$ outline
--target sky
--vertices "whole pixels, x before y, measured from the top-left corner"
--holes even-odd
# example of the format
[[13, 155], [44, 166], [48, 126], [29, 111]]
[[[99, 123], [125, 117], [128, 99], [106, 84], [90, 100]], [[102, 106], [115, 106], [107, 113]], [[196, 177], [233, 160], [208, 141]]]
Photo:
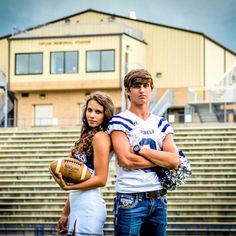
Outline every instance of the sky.
[[236, 53], [236, 0], [1, 0], [0, 11], [0, 37], [7, 35], [12, 33], [14, 28], [21, 29], [26, 29], [32, 27], [65, 17], [88, 9], [92, 9], [105, 12], [128, 17], [130, 11], [135, 11], [137, 19], [189, 30], [203, 33], [225, 47]]

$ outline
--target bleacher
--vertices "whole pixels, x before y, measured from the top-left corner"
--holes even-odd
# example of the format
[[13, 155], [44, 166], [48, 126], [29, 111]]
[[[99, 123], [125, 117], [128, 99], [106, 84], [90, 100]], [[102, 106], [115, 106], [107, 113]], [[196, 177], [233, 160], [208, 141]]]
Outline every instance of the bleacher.
[[[0, 235], [56, 235], [56, 225], [65, 202], [68, 193], [60, 189], [51, 177], [48, 171], [48, 166], [53, 159], [67, 156], [74, 142], [79, 136], [80, 127], [56, 128], [50, 128], [40, 127], [23, 129], [9, 128], [0, 130]], [[236, 124], [220, 124], [175, 125], [175, 140], [177, 144], [185, 153], [191, 163], [193, 175], [187, 184], [168, 194], [168, 235], [236, 235]], [[113, 219], [114, 183], [115, 179], [114, 160], [113, 158], [110, 165], [109, 179], [106, 187], [101, 189], [107, 204], [108, 212], [104, 235], [113, 235]]]

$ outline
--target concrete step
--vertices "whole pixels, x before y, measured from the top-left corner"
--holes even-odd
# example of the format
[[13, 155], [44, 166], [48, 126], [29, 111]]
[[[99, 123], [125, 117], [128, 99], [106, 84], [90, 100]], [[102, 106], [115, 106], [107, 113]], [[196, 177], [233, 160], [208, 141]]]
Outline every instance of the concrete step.
[[[68, 192], [61, 190], [57, 190], [49, 192], [44, 190], [42, 191], [31, 191], [33, 192], [24, 191], [20, 192], [16, 191], [12, 191], [7, 193], [2, 194], [0, 197], [0, 203], [4, 203], [8, 204], [9, 202], [13, 204], [16, 203], [16, 204], [25, 203], [46, 202], [52, 203], [55, 201], [65, 202], [65, 201], [68, 196]], [[104, 196], [105, 201], [109, 203], [114, 201], [114, 197], [112, 196]]]
[[206, 171], [215, 170], [219, 171], [222, 170], [226, 172], [229, 170], [229, 171], [233, 171], [231, 170], [235, 171], [235, 167], [233, 167], [229, 169], [228, 167], [220, 166], [212, 166], [205, 168], [201, 166], [194, 166], [192, 167], [191, 165], [191, 169], [194, 170], [199, 170]]
[[39, 179], [35, 180], [18, 180], [15, 182], [10, 182], [7, 180], [0, 180], [0, 185], [1, 187], [5, 187], [5, 185], [11, 186], [12, 187], [21, 185], [22, 186], [42, 186], [42, 185], [46, 186], [50, 185], [55, 186], [57, 186], [56, 182], [54, 181], [52, 177], [50, 178], [52, 179], [47, 180], [43, 180]]
[[[17, 152], [20, 153], [28, 151], [35, 151], [39, 152], [52, 151], [59, 151], [57, 150], [63, 151], [67, 151], [69, 152], [71, 147], [74, 145], [70, 143], [66, 144], [65, 143], [61, 144], [52, 144], [48, 143], [42, 144], [30, 144], [30, 143], [26, 145], [13, 144], [9, 145], [2, 145], [1, 148], [1, 153]], [[200, 151], [204, 150], [209, 151], [209, 150], [216, 151], [222, 151], [222, 152], [231, 150], [236, 152], [236, 149], [235, 142], [227, 142], [227, 143], [219, 145], [216, 144], [218, 143], [210, 144], [207, 143], [203, 144], [192, 144], [186, 145], [181, 143], [177, 146], [185, 152], [194, 151]]]
[[193, 162], [190, 160], [189, 160], [191, 164], [191, 167], [194, 168], [201, 168], [203, 167], [207, 169], [210, 168], [216, 168], [214, 167], [218, 168], [221, 167], [230, 169], [230, 167], [234, 167], [235, 169], [236, 165], [236, 159], [235, 162], [221, 162], [223, 163], [217, 162], [213, 163], [205, 162]]
[[186, 140], [191, 142], [196, 141], [194, 142], [199, 142], [206, 141], [206, 142], [215, 140], [218, 141], [227, 141], [232, 140], [232, 141], [236, 139], [236, 132], [233, 136], [233, 134], [229, 135], [220, 135], [214, 134], [207, 136], [206, 135], [202, 136], [201, 137], [200, 139], [194, 135], [192, 136], [187, 136], [175, 134], [174, 137], [175, 142], [181, 143], [182, 141], [186, 141]]
[[219, 157], [217, 158], [224, 156], [230, 156], [235, 158], [235, 151], [229, 150], [224, 150], [224, 148], [220, 148], [223, 150], [207, 150], [201, 149], [192, 151], [191, 149], [187, 150], [183, 149], [185, 148], [180, 147], [178, 148], [182, 149], [187, 157], [191, 156], [191, 159], [194, 156], [200, 158], [209, 156], [208, 157], [210, 158], [215, 157]]
[[11, 164], [13, 165], [8, 164], [2, 165], [0, 167], [0, 171], [2, 171], [2, 175], [4, 176], [4, 174], [7, 175], [12, 175], [15, 173], [17, 173], [19, 175], [24, 175], [36, 173], [46, 173], [49, 175], [48, 167], [52, 160], [51, 160], [47, 162], [42, 164], [43, 163], [27, 164], [17, 165]]
[[204, 214], [191, 215], [193, 214], [183, 215], [175, 215], [172, 217], [168, 217], [168, 221], [170, 224], [172, 223], [181, 221], [186, 223], [187, 224], [195, 222], [199, 222], [206, 223], [211, 222], [220, 223], [218, 222], [225, 223], [230, 223], [235, 222], [236, 218], [235, 219], [235, 215], [221, 215], [217, 213], [218, 214], [212, 215], [207, 215], [203, 213]]
[[189, 204], [194, 203], [194, 205], [199, 204], [199, 205], [204, 204], [210, 203], [211, 204], [220, 204], [226, 202], [231, 205], [231, 204], [235, 205], [234, 204], [236, 201], [236, 195], [233, 196], [229, 195], [212, 195], [207, 193], [201, 193], [202, 197], [200, 199], [198, 195], [194, 196], [196, 195], [187, 196], [189, 195], [182, 195], [176, 194], [173, 192], [169, 192], [168, 195], [168, 205], [169, 203], [178, 204], [184, 202], [184, 204]]
[[236, 147], [233, 143], [233, 145], [225, 144], [227, 145], [208, 145], [204, 146], [204, 147], [200, 145], [193, 146], [181, 145], [183, 144], [179, 145], [179, 148], [183, 150], [184, 152], [184, 153], [188, 151], [195, 151], [199, 150], [200, 151], [205, 151], [203, 150], [207, 151], [211, 150], [212, 151], [223, 151], [221, 152], [228, 151], [234, 151], [236, 154]]
[[174, 236], [178, 235], [182, 236], [191, 235], [195, 235], [203, 236], [210, 235], [219, 236], [230, 235], [234, 235], [236, 231], [236, 227], [235, 224], [228, 222], [230, 223], [216, 222], [208, 222], [210, 223], [197, 222], [189, 224], [184, 223], [180, 222], [179, 223], [175, 222], [177, 223], [168, 224], [167, 229], [168, 235]]
[[[77, 134], [59, 134], [55, 136], [56, 135], [37, 136], [39, 137], [33, 136], [20, 135], [8, 137], [10, 136], [4, 136], [0, 134], [0, 146], [6, 144], [14, 144], [21, 143], [19, 144], [38, 143], [47, 143], [45, 142], [52, 143], [50, 142], [56, 143], [71, 142], [72, 145], [79, 137], [79, 133]], [[189, 142], [202, 143], [203, 141], [211, 143], [213, 141], [221, 141], [219, 142], [226, 141], [235, 141], [236, 137], [236, 133], [233, 135], [223, 135], [225, 136], [219, 135], [214, 135], [204, 136], [200, 139], [194, 135], [192, 136], [185, 136], [176, 134], [174, 137], [175, 142], [178, 143], [187, 143]]]
[[[65, 202], [66, 197], [59, 197], [43, 199], [38, 197], [39, 198], [30, 198], [38, 201], [30, 201], [27, 197], [27, 201], [22, 201], [22, 199], [19, 201], [11, 201], [9, 198], [9, 202], [6, 202], [7, 198], [3, 203], [1, 199], [0, 198], [0, 202], [1, 210], [7, 210], [5, 211], [16, 209], [32, 209], [32, 211], [35, 209], [42, 209], [46, 208], [51, 209], [63, 209]], [[180, 206], [180, 201], [176, 202], [172, 200], [168, 199], [168, 209], [172, 211], [181, 209], [185, 210], [185, 209], [189, 210], [191, 208], [195, 210], [201, 209], [211, 209], [213, 210], [218, 209], [222, 210], [224, 207], [224, 210], [229, 210], [233, 209], [234, 212], [236, 209], [236, 205], [235, 198], [233, 202], [225, 201], [228, 199], [223, 199], [222, 197], [221, 202], [212, 202], [208, 200], [209, 201], [201, 202], [195, 201], [187, 202], [183, 205], [182, 203]], [[106, 205], [108, 209], [113, 210], [114, 199], [106, 199], [105, 197], [106, 203]], [[45, 200], [43, 201], [40, 200]]]
[[14, 146], [18, 145], [22, 145], [26, 146], [31, 144], [33, 145], [50, 144], [56, 144], [69, 145], [73, 146], [76, 139], [77, 141], [78, 137], [76, 138], [70, 138], [72, 137], [65, 138], [64, 136], [62, 137], [54, 137], [50, 138], [46, 137], [44, 139], [40, 138], [28, 139], [27, 137], [23, 138], [15, 139], [10, 139], [6, 141], [5, 139], [1, 139], [1, 135], [0, 138], [0, 147]]
[[194, 126], [194, 124], [191, 124], [191, 128], [189, 125], [188, 127], [183, 125], [182, 125], [178, 127], [177, 125], [173, 124], [174, 129], [176, 134], [178, 134], [178, 135], [183, 133], [183, 134], [187, 133], [188, 134], [195, 134], [193, 135], [199, 134], [203, 135], [207, 133], [212, 134], [213, 132], [213, 134], [217, 133], [224, 134], [236, 133], [236, 128], [235, 124], [229, 126], [226, 124], [221, 123], [217, 125], [221, 125], [219, 126], [211, 126], [208, 124], [205, 125], [202, 123], [199, 125]]
[[[42, 140], [38, 139], [30, 140], [26, 139], [28, 140], [22, 141], [20, 140], [16, 142], [17, 141], [12, 142], [8, 140], [9, 141], [0, 140], [0, 147], [5, 148], [12, 148], [16, 147], [21, 148], [30, 147], [34, 148], [47, 146], [54, 146], [52, 145], [58, 146], [62, 145], [63, 147], [74, 146], [74, 141], [75, 143], [76, 139], [64, 139], [62, 140], [58, 139], [54, 140], [52, 139]], [[186, 140], [176, 141], [177, 144], [183, 146], [181, 147], [190, 146], [199, 146], [204, 147], [218, 145], [223, 146], [227, 146], [234, 145], [235, 143], [235, 139], [229, 140], [229, 138], [224, 139], [226, 140], [221, 141], [211, 140], [212, 139], [206, 140], [196, 140], [198, 141], [192, 140], [194, 141]]]
[[236, 139], [231, 140], [227, 139], [226, 140], [220, 141], [213, 140], [209, 140], [191, 141], [186, 141], [176, 142], [177, 145], [180, 146], [184, 147], [184, 150], [187, 147], [193, 147], [197, 146], [203, 148], [218, 145], [223, 147], [228, 146], [234, 146], [236, 143]]
[[[235, 194], [236, 191], [233, 184], [228, 184], [224, 186], [216, 185], [212, 186], [210, 185], [204, 186], [206, 185], [197, 185], [199, 186], [191, 185], [179, 187], [174, 191], [178, 191], [179, 188], [180, 195], [182, 194], [186, 194], [186, 193], [199, 195], [201, 192], [201, 194], [205, 193], [210, 195], [211, 194], [221, 195], [223, 194], [227, 195], [231, 195]], [[0, 192], [4, 192], [8, 191], [17, 190], [25, 192], [26, 191], [32, 192], [36, 190], [39, 192], [43, 190], [51, 191], [52, 190], [56, 190], [60, 188], [57, 185], [48, 183], [49, 184], [39, 185], [32, 185], [34, 184], [24, 186], [24, 185], [11, 186], [3, 185], [0, 186]], [[107, 191], [102, 193], [106, 196], [113, 195], [114, 195], [114, 191]], [[197, 189], [198, 193], [195, 192], [195, 189]], [[177, 194], [177, 192], [174, 193]]]
[[35, 222], [32, 224], [24, 224], [23, 222], [19, 222], [19, 224], [17, 224], [14, 222], [10, 223], [0, 224], [0, 235], [7, 236], [43, 236], [41, 235], [48, 236], [54, 236], [58, 235], [56, 232], [57, 224], [54, 222], [49, 223], [51, 222], [41, 224], [37, 224], [37, 222]]
[[50, 141], [59, 141], [59, 142], [63, 140], [67, 141], [70, 140], [73, 142], [79, 138], [80, 134], [81, 133], [73, 133], [69, 134], [59, 133], [55, 135], [56, 134], [38, 135], [39, 136], [33, 135], [13, 135], [15, 136], [9, 135], [3, 135], [1, 132], [0, 134], [0, 143], [6, 143], [10, 142], [11, 143], [16, 143], [20, 142], [24, 143], [33, 142], [43, 142], [47, 140]]
[[[181, 219], [189, 217], [195, 218], [194, 219], [205, 216], [207, 218], [212, 218], [217, 216], [218, 220], [219, 219], [225, 218], [225, 222], [233, 222], [236, 220], [236, 216], [235, 211], [227, 209], [224, 210], [220, 209], [210, 209], [212, 208], [200, 209], [194, 210], [188, 209], [175, 208], [172, 208], [168, 209], [168, 221], [171, 222], [171, 221], [175, 222], [176, 218], [181, 218]], [[47, 215], [51, 217], [52, 218], [59, 218], [63, 208], [61, 205], [58, 209], [55, 205], [54, 208], [40, 208], [24, 209], [26, 208], [18, 209], [0, 209], [0, 221], [4, 219], [4, 220], [8, 221], [14, 218], [17, 222], [20, 218], [27, 219], [33, 220], [42, 218], [46, 218]], [[114, 219], [113, 212], [113, 210], [108, 208], [107, 211], [107, 220], [109, 220]], [[194, 220], [189, 218], [187, 222], [194, 222]], [[181, 215], [177, 212], [181, 211]], [[30, 219], [30, 215], [31, 217], [33, 219]]]
[[[201, 236], [212, 235], [217, 236], [232, 235], [235, 231], [235, 226], [229, 223], [225, 224], [221, 223], [215, 224], [213, 221], [212, 224], [202, 224], [196, 223], [194, 224], [182, 225], [181, 222], [179, 224], [175, 223], [167, 225], [167, 236], [172, 235], [176, 236], [177, 235], [181, 236], [192, 235], [197, 235]], [[24, 235], [31, 236], [40, 235], [49, 236], [56, 235], [56, 226], [55, 222], [50, 224], [38, 224], [37, 222], [30, 224], [20, 224], [23, 222], [19, 222], [19, 224], [11, 223], [13, 224], [7, 224], [1, 225], [0, 232], [1, 235], [16, 236], [14, 235], [22, 236], [26, 236]], [[105, 224], [104, 233], [105, 236], [114, 236], [113, 225], [112, 221], [107, 223], [109, 224]]]
[[[48, 160], [52, 160], [63, 157], [67, 157], [68, 156], [68, 152], [54, 153], [34, 153], [32, 156], [32, 153], [23, 153], [25, 154], [17, 153], [18, 152], [10, 153], [11, 152], [3, 154], [1, 152], [0, 155], [1, 160], [0, 158], [1, 163], [24, 163], [38, 161], [44, 161], [44, 163], [46, 159], [46, 162], [48, 157]], [[15, 160], [13, 159], [12, 158], [12, 157], [16, 158]], [[5, 159], [2, 159], [3, 158]]]
[[26, 181], [31, 181], [35, 180], [36, 182], [40, 177], [40, 179], [45, 181], [50, 180], [53, 178], [47, 173], [39, 173], [39, 171], [37, 175], [37, 173], [33, 174], [4, 174], [0, 174], [0, 187], [2, 183], [2, 181], [6, 181], [10, 182], [15, 181], [21, 181], [19, 180]]
[[70, 149], [58, 147], [58, 148], [53, 147], [51, 148], [45, 148], [41, 149], [37, 148], [38, 149], [33, 150], [29, 148], [30, 149], [20, 149], [18, 150], [17, 148], [13, 149], [5, 149], [1, 148], [0, 153], [0, 154], [4, 154], [3, 156], [7, 154], [11, 154], [9, 155], [14, 156], [14, 153], [23, 154], [27, 154], [27, 153], [32, 155], [43, 154], [47, 154], [51, 153], [51, 155], [60, 153], [61, 155], [63, 152], [64, 156], [68, 156], [69, 151]]
[[[172, 234], [180, 236], [185, 232], [184, 226], [188, 227], [187, 235], [207, 235], [206, 232], [210, 232], [213, 236], [217, 231], [211, 228], [211, 231], [207, 231], [205, 227], [198, 229], [197, 225], [216, 225], [215, 228], [223, 230], [221, 232], [223, 236], [226, 228], [232, 226], [236, 218], [236, 214], [235, 210], [236, 206], [236, 190], [235, 186], [236, 174], [236, 127], [226, 126], [211, 127], [203, 125], [203, 127], [178, 127], [176, 131], [175, 138], [178, 147], [182, 148], [191, 163], [193, 173], [186, 185], [178, 188], [174, 191], [169, 191], [168, 194], [169, 215], [168, 236]], [[61, 190], [57, 184], [51, 179], [48, 170], [48, 166], [53, 159], [67, 156], [71, 146], [73, 146], [73, 142], [79, 137], [79, 131], [78, 126], [76, 132], [70, 132], [70, 129], [63, 132], [58, 132], [54, 130], [29, 130], [13, 131], [11, 128], [8, 133], [0, 134], [0, 206], [1, 211], [0, 214], [6, 216], [0, 218], [0, 236], [2, 232], [1, 227], [2, 223], [14, 223], [18, 222], [22, 225], [26, 225], [30, 223], [40, 225], [44, 222], [55, 224], [58, 220], [61, 211], [69, 192]], [[109, 180], [106, 188], [101, 188], [108, 210], [108, 217], [106, 222], [104, 235], [113, 235], [113, 206], [115, 194], [114, 186], [115, 178], [115, 172], [109, 174]], [[113, 172], [114, 170], [114, 161], [110, 165]], [[34, 233], [34, 227], [27, 232]], [[219, 227], [219, 222], [226, 227]], [[11, 232], [19, 234], [20, 230]], [[18, 146], [24, 146], [21, 151]], [[29, 214], [30, 210], [34, 213]], [[43, 213], [38, 214], [39, 210]], [[5, 152], [1, 152], [5, 148]], [[37, 182], [37, 175], [39, 179]]]
[[[19, 205], [17, 206], [28, 204], [36, 204], [39, 202], [45, 203], [44, 202], [54, 206], [54, 202], [60, 202], [64, 203], [68, 195], [68, 193], [64, 191], [55, 191], [55, 194], [49, 192], [45, 197], [45, 191], [41, 192], [15, 192], [4, 194], [0, 198], [0, 203], [4, 205], [10, 205], [14, 206], [14, 204]], [[203, 195], [201, 199], [197, 196], [189, 196], [183, 195], [185, 196], [174, 195], [168, 194], [168, 205], [172, 206], [180, 204], [181, 207], [185, 206], [194, 205], [191, 207], [210, 205], [208, 206], [213, 206], [224, 205], [228, 202], [228, 206], [235, 206], [236, 198], [235, 196], [224, 195], [220, 196]], [[103, 197], [106, 202], [107, 206], [113, 206], [114, 200], [115, 195], [109, 196], [104, 195]]]
[[10, 191], [1, 195], [0, 200], [1, 203], [8, 202], [12, 202], [12, 203], [16, 202], [17, 204], [20, 203], [36, 202], [39, 201], [44, 202], [44, 201], [48, 202], [55, 201], [55, 199], [58, 201], [65, 201], [68, 195], [68, 193], [64, 191], [60, 190], [55, 191], [55, 193], [46, 191], [42, 190], [44, 191], [31, 191], [33, 192], [25, 191], [20, 191], [22, 192], [14, 191]]
[[18, 144], [6, 144], [1, 146], [1, 148], [3, 151], [6, 150], [13, 150], [17, 149], [19, 150], [23, 149], [38, 150], [43, 149], [41, 148], [48, 149], [52, 149], [59, 148], [60, 150], [65, 149], [71, 148], [73, 145], [74, 147], [73, 143], [69, 143], [69, 142], [67, 143], [38, 143], [40, 144], [34, 143], [29, 143], [20, 145]]
[[173, 191], [169, 191], [168, 195], [172, 195], [171, 194], [180, 196], [184, 196], [188, 197], [193, 195], [196, 196], [204, 198], [204, 196], [235, 196], [236, 194], [236, 190], [231, 188], [227, 189], [228, 190], [222, 189], [206, 189], [208, 188], [202, 189], [195, 189], [197, 188], [190, 189], [186, 189], [181, 187], [180, 189], [180, 187]]
[[[0, 162], [1, 166], [0, 169], [5, 169], [4, 172], [6, 173], [12, 171], [35, 171], [39, 170], [48, 171], [48, 167], [53, 160], [53, 159], [42, 160], [41, 162], [40, 158], [36, 163], [33, 161], [26, 163], [21, 162], [20, 164], [15, 163], [3, 162], [5, 163]], [[232, 174], [236, 172], [236, 165], [232, 163], [229, 169], [229, 166], [227, 166], [231, 164], [226, 165], [222, 165], [214, 164], [207, 166], [209, 165], [204, 165], [204, 163], [199, 164], [201, 165], [194, 164], [194, 165], [191, 164], [192, 173], [193, 175], [199, 172], [203, 173], [212, 172], [216, 172], [228, 174]], [[112, 171], [113, 165], [114, 164], [110, 163], [110, 167]]]
[[7, 128], [1, 129], [1, 135], [15, 136], [18, 135], [32, 135], [36, 136], [41, 135], [52, 135], [71, 134], [80, 133], [81, 127], [82, 126], [77, 126], [79, 127], [65, 127], [67, 128], [59, 127], [42, 127], [18, 128]]
[[220, 161], [218, 159], [214, 160], [214, 158], [210, 159], [202, 159], [198, 160], [190, 158], [187, 159], [190, 161], [192, 167], [199, 167], [203, 166], [208, 167], [212, 167], [219, 166], [219, 165], [224, 167], [227, 166], [227, 167], [230, 166], [235, 166], [236, 164], [236, 158], [231, 160], [226, 160], [228, 159]]
[[[214, 223], [221, 222], [226, 222], [230, 223], [231, 222], [235, 222], [236, 218], [235, 215], [227, 214], [229, 215], [221, 215], [217, 214], [207, 215], [203, 213], [201, 214], [197, 213], [196, 215], [192, 214], [188, 214], [184, 215], [185, 214], [178, 215], [169, 213], [168, 216], [168, 222], [170, 223], [174, 222], [183, 221], [187, 223], [197, 222], [201, 221], [206, 223], [210, 221], [211, 222], [216, 222]], [[38, 221], [38, 223], [49, 222], [57, 222], [59, 218], [61, 212], [60, 212], [53, 214], [49, 214], [49, 212], [45, 211], [44, 210], [44, 214], [37, 215], [31, 212], [33, 214], [29, 214], [23, 215], [25, 214], [13, 215], [0, 215], [0, 221], [4, 223], [8, 223], [6, 222], [12, 223], [12, 222], [16, 223], [21, 222], [28, 223], [32, 223], [36, 221]], [[107, 221], [113, 221], [114, 218], [112, 214], [107, 216]]]
[[[233, 189], [231, 188], [226, 190], [224, 189], [207, 189], [207, 187], [204, 189], [198, 189], [194, 187], [191, 189], [187, 189], [182, 187], [178, 187], [173, 191], [168, 191], [168, 195], [169, 197], [174, 195], [179, 197], [184, 196], [186, 199], [192, 196], [195, 196], [199, 198], [201, 197], [203, 198], [206, 196], [212, 196], [216, 197], [221, 196], [230, 196], [234, 197], [236, 194], [236, 190], [234, 187]], [[115, 195], [114, 191], [107, 191], [103, 193], [105, 197], [106, 196], [113, 196]]]

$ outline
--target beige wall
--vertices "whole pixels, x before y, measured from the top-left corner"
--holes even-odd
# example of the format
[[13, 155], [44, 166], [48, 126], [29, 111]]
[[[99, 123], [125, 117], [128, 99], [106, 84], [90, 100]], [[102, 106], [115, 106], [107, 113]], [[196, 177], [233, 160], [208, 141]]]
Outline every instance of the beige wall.
[[8, 63], [9, 65], [8, 58], [8, 41], [7, 39], [4, 39], [0, 40], [0, 71], [2, 71], [6, 76], [7, 81], [8, 79]]
[[[170, 90], [174, 93], [174, 106], [177, 107], [184, 107], [186, 104], [187, 99], [188, 101], [188, 88], [186, 87], [182, 87], [184, 88], [175, 88]], [[166, 91], [166, 89], [164, 88], [157, 88], [157, 101], [159, 100]]]
[[226, 64], [225, 62], [226, 66], [226, 70], [232, 66], [232, 65], [236, 64], [236, 56], [232, 55], [232, 53], [229, 53], [227, 50], [225, 53], [226, 60]]
[[[134, 39], [126, 35], [123, 35], [122, 40], [122, 44], [121, 48], [122, 54], [122, 58], [121, 62], [122, 68], [122, 74], [124, 78], [125, 72], [125, 68], [129, 71], [134, 68], [145, 68], [147, 67], [146, 62], [147, 64], [147, 45], [144, 43]], [[126, 52], [128, 55], [128, 65], [125, 65], [125, 56]]]
[[[78, 121], [82, 119], [78, 115], [79, 103], [84, 104], [87, 93], [93, 92], [98, 90], [85, 90], [83, 91], [67, 91], [43, 92], [45, 91], [39, 92], [30, 92], [27, 97], [22, 97], [22, 93], [15, 93], [18, 101], [18, 108], [17, 106], [18, 114], [18, 125], [32, 126], [35, 123], [33, 122], [34, 116], [34, 105], [53, 105], [53, 117], [58, 119], [60, 125], [71, 125], [78, 124]], [[120, 91], [116, 90], [99, 90], [108, 94], [112, 99], [116, 108], [120, 107]], [[40, 94], [45, 94], [45, 99], [40, 99]]]
[[209, 87], [213, 86], [215, 82], [219, 79], [222, 74], [223, 76], [225, 64], [224, 63], [224, 49], [218, 46], [214, 43], [211, 41], [207, 39], [205, 39], [205, 86], [209, 88]]
[[202, 41], [202, 37], [201, 35], [174, 29], [151, 24], [147, 24], [136, 21], [130, 21], [126, 19], [119, 19], [118, 22], [125, 23], [143, 32], [145, 41], [147, 42], [147, 68], [151, 73], [154, 78], [156, 78], [156, 72], [162, 72], [162, 78], [158, 79], [158, 86], [163, 88], [165, 87], [170, 88], [186, 86], [195, 86], [200, 84], [203, 76], [203, 69], [202, 64], [203, 60]]

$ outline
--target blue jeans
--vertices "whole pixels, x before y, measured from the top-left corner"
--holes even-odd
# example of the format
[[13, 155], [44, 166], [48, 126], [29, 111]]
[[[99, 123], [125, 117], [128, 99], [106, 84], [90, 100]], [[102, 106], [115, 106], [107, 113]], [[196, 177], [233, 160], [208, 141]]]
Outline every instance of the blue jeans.
[[148, 198], [141, 194], [137, 194], [117, 193], [117, 196], [115, 200], [114, 209], [115, 219], [114, 217], [115, 236], [136, 236], [140, 235], [147, 236], [166, 236], [167, 218], [167, 199], [166, 195]]

